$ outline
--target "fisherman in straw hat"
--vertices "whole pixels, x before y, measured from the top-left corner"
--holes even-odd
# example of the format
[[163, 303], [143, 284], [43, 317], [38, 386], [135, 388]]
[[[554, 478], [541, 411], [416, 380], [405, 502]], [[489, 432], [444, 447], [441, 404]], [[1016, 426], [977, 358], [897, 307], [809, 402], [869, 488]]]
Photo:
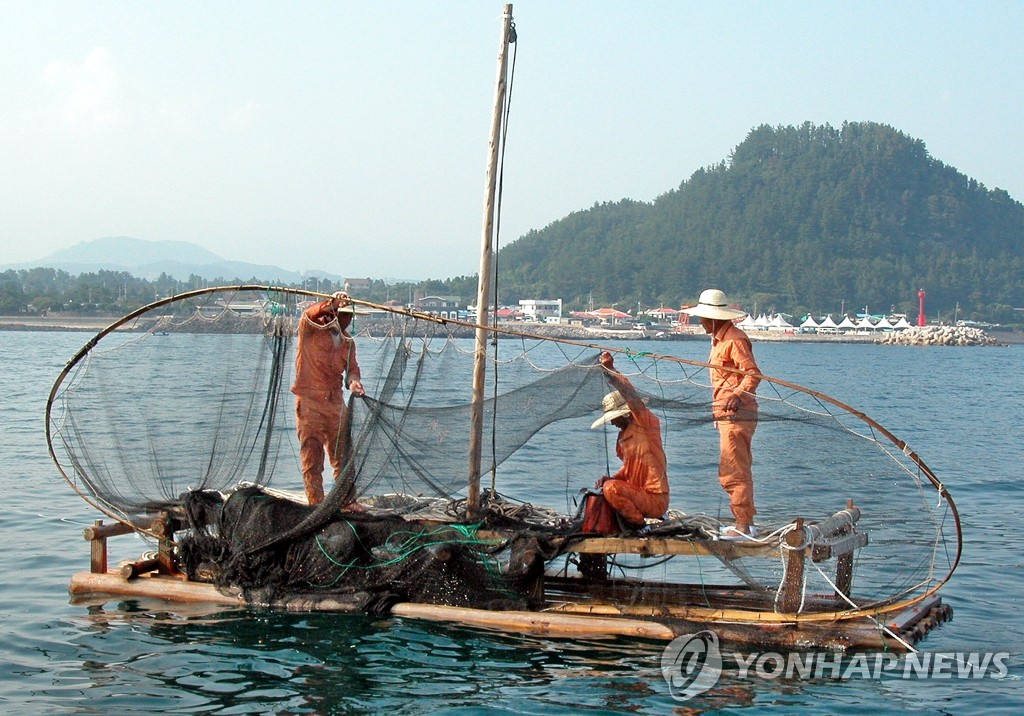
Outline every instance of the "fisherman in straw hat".
[[760, 371], [754, 359], [751, 343], [745, 332], [735, 326], [733, 321], [746, 315], [743, 311], [729, 307], [726, 295], [718, 289], [706, 289], [700, 295], [697, 305], [683, 308], [681, 312], [698, 317], [703, 328], [712, 338], [712, 347], [708, 363], [717, 368], [710, 368], [712, 388], [712, 411], [720, 438], [719, 480], [730, 499], [730, 506], [736, 525], [723, 529], [723, 538], [740, 539], [754, 535], [753, 519], [755, 515], [751, 442], [757, 423], [757, 403], [754, 394], [760, 381]]
[[601, 353], [599, 360], [615, 390], [603, 396], [603, 415], [592, 424], [592, 430], [609, 423], [619, 429], [616, 445], [616, 454], [622, 461], [622, 466], [614, 475], [602, 477], [597, 483], [609, 505], [620, 515], [628, 527], [643, 528], [645, 517], [661, 518], [669, 506], [669, 490], [665, 452], [663, 448], [659, 420], [645, 404], [629, 380], [615, 369], [612, 355], [606, 351]]

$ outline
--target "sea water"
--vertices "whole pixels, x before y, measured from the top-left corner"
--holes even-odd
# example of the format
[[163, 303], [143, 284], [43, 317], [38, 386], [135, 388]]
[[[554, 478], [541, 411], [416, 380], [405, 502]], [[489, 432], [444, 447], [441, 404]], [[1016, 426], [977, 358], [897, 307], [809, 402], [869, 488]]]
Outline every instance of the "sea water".
[[[1024, 420], [1024, 346], [992, 348], [926, 348], [843, 344], [757, 343], [754, 350], [764, 373], [825, 393], [868, 414], [910, 445], [948, 487], [962, 515], [965, 543], [962, 563], [941, 595], [954, 609], [954, 619], [931, 633], [919, 648], [936, 652], [1010, 652], [1009, 674], [1001, 679], [744, 678], [728, 668], [713, 688], [685, 703], [673, 699], [659, 669], [664, 643], [625, 639], [545, 639], [394, 618], [181, 606], [131, 599], [72, 605], [66, 592], [71, 574], [87, 568], [89, 551], [81, 530], [100, 516], [63, 480], [50, 460], [45, 439], [44, 410], [49, 391], [60, 370], [90, 336], [81, 332], [0, 332], [0, 495], [0, 711], [11, 714], [482, 713], [731, 713], [828, 714], [885, 712], [1018, 714], [1024, 702], [1024, 625], [1020, 597], [1024, 590], [1024, 564], [1021, 424]], [[707, 343], [621, 343], [621, 347], [700, 360], [707, 356]], [[111, 563], [137, 557], [144, 544], [133, 537], [111, 539]]]

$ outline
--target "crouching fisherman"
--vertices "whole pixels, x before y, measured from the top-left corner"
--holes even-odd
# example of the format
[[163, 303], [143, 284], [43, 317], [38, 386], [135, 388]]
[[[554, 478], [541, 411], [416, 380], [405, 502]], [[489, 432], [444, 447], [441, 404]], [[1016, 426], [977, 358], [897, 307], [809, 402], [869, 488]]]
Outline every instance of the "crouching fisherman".
[[[606, 351], [601, 353], [599, 360], [615, 390], [604, 396], [603, 403], [603, 415], [591, 425], [593, 430], [609, 423], [619, 429], [615, 452], [623, 464], [614, 475], [602, 477], [596, 482], [608, 504], [620, 518], [626, 529], [642, 529], [645, 517], [662, 518], [667, 511], [670, 500], [666, 458], [662, 442], [660, 422], [639, 396], [630, 381], [615, 368], [612, 355]], [[606, 533], [607, 525], [603, 529], [597, 528], [590, 530]], [[584, 521], [584, 531], [593, 526]]]

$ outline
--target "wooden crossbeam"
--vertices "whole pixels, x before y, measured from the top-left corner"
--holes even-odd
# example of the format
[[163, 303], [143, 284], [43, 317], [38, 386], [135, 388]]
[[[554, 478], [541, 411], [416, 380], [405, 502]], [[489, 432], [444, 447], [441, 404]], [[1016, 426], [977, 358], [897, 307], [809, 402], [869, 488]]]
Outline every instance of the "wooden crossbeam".
[[821, 542], [815, 542], [810, 549], [810, 554], [812, 561], [819, 562], [851, 553], [855, 550], [868, 545], [868, 533], [853, 533]]

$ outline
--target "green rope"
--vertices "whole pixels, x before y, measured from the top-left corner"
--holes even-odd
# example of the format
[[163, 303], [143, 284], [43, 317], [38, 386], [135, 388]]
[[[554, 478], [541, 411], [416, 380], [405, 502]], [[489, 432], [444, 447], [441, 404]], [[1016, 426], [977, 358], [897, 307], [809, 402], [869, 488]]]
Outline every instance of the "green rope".
[[[314, 538], [321, 553], [330, 563], [343, 569], [332, 582], [326, 585], [319, 585], [325, 587], [335, 585], [350, 569], [371, 570], [391, 566], [402, 562], [421, 550], [448, 544], [456, 544], [490, 546], [500, 544], [502, 540], [484, 540], [474, 538], [480, 525], [464, 526], [459, 524], [445, 527], [439, 527], [427, 532], [402, 531], [393, 533], [391, 537], [398, 535], [410, 535], [399, 546], [389, 546], [390, 539], [383, 544], [386, 548], [398, 554], [389, 560], [377, 560], [374, 564], [362, 565], [355, 561], [344, 563], [337, 560], [329, 553], [319, 534]], [[447, 531], [454, 531], [463, 535], [464, 539], [447, 539], [418, 542], [423, 538], [439, 535]], [[344, 519], [362, 548], [367, 551], [352, 523]], [[484, 558], [485, 568], [490, 572], [489, 560]]]

